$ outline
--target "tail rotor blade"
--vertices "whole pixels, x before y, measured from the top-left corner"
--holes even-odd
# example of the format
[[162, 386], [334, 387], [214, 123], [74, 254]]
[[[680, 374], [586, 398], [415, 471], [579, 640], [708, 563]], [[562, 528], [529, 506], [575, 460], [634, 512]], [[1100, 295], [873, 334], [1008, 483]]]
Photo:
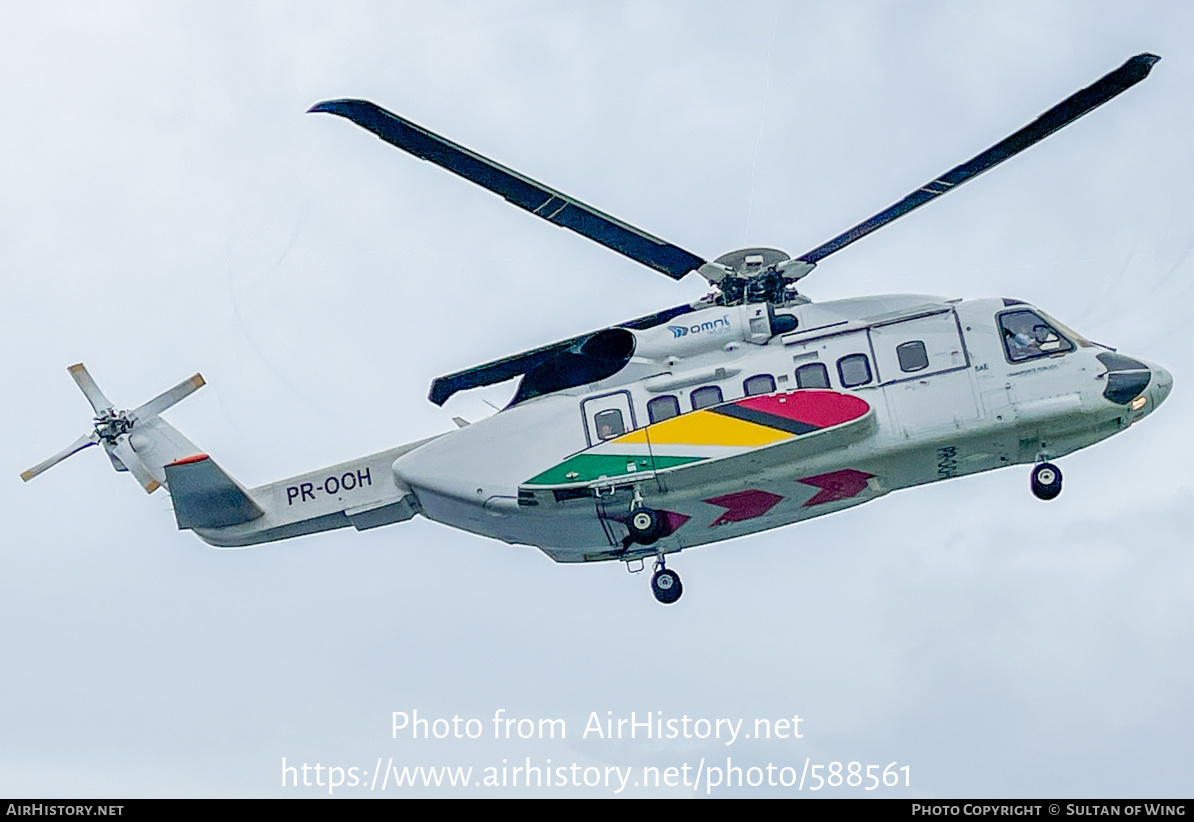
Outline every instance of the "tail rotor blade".
[[68, 367], [69, 372], [92, 406], [97, 416], [113, 408], [113, 403], [105, 396], [82, 363], [79, 363]]
[[153, 493], [161, 484], [145, 467], [131, 444], [127, 435], [121, 435], [110, 447], [120, 461], [134, 476], [147, 493]]
[[21, 479], [26, 482], [76, 453], [97, 443], [101, 437], [93, 431], [91, 434], [82, 436], [65, 449], [21, 474]]
[[195, 375], [163, 393], [134, 410], [133, 415], [137, 420], [146, 420], [156, 416], [188, 396], [206, 383], [200, 373]]

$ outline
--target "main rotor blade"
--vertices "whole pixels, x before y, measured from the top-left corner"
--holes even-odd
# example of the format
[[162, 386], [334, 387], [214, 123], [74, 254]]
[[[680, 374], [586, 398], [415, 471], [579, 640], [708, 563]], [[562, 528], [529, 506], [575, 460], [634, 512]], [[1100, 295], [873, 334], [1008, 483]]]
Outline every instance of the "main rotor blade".
[[135, 409], [132, 415], [139, 420], [145, 420], [155, 417], [170, 407], [188, 396], [206, 383], [201, 374], [197, 374], [184, 381]]
[[83, 364], [79, 363], [68, 367], [69, 372], [92, 406], [94, 411], [97, 416], [114, 407], [99, 388]]
[[78, 452], [97, 443], [100, 438], [98, 433], [92, 432], [91, 434], [82, 436], [65, 449], [21, 474], [21, 479], [26, 482]]
[[506, 167], [373, 104], [363, 100], [343, 99], [322, 102], [309, 109], [309, 113], [324, 112], [341, 116], [372, 132], [381, 139], [424, 160], [432, 162], [501, 196], [513, 204], [556, 225], [570, 229], [674, 279], [680, 279], [706, 262], [693, 254]]
[[1160, 57], [1149, 53], [1142, 53], [1131, 58], [1120, 67], [1089, 86], [1077, 92], [1044, 113], [1031, 123], [980, 154], [931, 181], [888, 208], [827, 242], [796, 258], [813, 264], [885, 225], [986, 171], [1038, 142], [1143, 80]]

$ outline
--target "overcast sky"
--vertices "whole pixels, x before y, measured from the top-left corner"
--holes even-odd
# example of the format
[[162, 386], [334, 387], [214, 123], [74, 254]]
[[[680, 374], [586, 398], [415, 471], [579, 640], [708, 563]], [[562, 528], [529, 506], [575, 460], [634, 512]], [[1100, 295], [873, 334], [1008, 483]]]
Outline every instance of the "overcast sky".
[[[316, 3], [10, 3], [0, 7], [3, 299], [3, 511], [9, 534], [0, 550], [0, 796], [327, 796], [328, 788], [282, 788], [283, 763], [357, 768], [370, 783], [377, 764], [487, 767], [680, 768], [848, 763], [908, 766], [909, 783], [871, 796], [1189, 796], [1194, 786], [1194, 634], [1190, 406], [1194, 209], [1194, 11], [1174, 3], [635, 3]], [[802, 287], [815, 300], [898, 292], [1028, 299], [1091, 338], [1171, 369], [1177, 388], [1160, 412], [1116, 438], [1061, 460], [1066, 490], [1048, 505], [1031, 497], [1027, 466], [898, 493], [843, 514], [674, 556], [686, 594], [665, 608], [620, 563], [561, 567], [540, 554], [418, 520], [362, 534], [344, 530], [242, 551], [215, 551], [176, 527], [166, 494], [145, 495], [93, 448], [25, 486], [17, 475], [89, 429], [90, 409], [64, 369], [82, 360], [116, 404], [132, 408], [198, 370], [209, 385], [166, 416], [245, 485], [256, 485], [438, 433], [492, 411], [474, 396], [437, 408], [424, 399], [435, 376], [697, 298], [706, 290], [695, 276], [677, 284], [389, 147], [340, 118], [303, 113], [318, 100], [350, 96], [371, 100], [703, 256], [757, 244], [802, 253], [981, 150], [1143, 50], [1164, 57], [1146, 82], [983, 178], [824, 262]], [[656, 718], [801, 719], [799, 740], [603, 739], [583, 735], [588, 718], [660, 712]], [[391, 735], [393, 711], [484, 721], [482, 738], [438, 741]], [[566, 740], [492, 739], [496, 710], [511, 718], [565, 719]], [[511, 788], [381, 790], [343, 786], [336, 796], [526, 795]], [[531, 795], [612, 796], [601, 786], [538, 788]], [[694, 796], [692, 788], [633, 787], [621, 795]], [[714, 795], [810, 795], [745, 786]]]

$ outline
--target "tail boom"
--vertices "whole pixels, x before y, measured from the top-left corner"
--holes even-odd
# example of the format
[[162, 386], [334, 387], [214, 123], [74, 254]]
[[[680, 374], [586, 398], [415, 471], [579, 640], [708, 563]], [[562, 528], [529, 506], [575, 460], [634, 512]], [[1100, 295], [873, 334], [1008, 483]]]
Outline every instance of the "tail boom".
[[[168, 486], [174, 502], [179, 528], [191, 530], [202, 540], [216, 547], [237, 548], [347, 527], [365, 530], [407, 520], [420, 513], [420, 505], [412, 489], [395, 479], [392, 469], [393, 461], [429, 441], [423, 440], [247, 490], [241, 489], [238, 484], [207, 459], [168, 468]], [[185, 476], [187, 480], [175, 481], [175, 477]]]

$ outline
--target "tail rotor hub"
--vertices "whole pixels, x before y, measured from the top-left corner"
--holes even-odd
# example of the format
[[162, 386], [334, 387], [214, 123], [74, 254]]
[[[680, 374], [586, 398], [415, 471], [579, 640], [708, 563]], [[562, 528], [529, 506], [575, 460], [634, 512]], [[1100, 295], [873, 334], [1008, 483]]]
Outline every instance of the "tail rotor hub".
[[136, 423], [130, 412], [112, 408], [104, 411], [95, 417], [94, 424], [96, 434], [106, 442], [113, 443], [121, 436], [130, 432]]

